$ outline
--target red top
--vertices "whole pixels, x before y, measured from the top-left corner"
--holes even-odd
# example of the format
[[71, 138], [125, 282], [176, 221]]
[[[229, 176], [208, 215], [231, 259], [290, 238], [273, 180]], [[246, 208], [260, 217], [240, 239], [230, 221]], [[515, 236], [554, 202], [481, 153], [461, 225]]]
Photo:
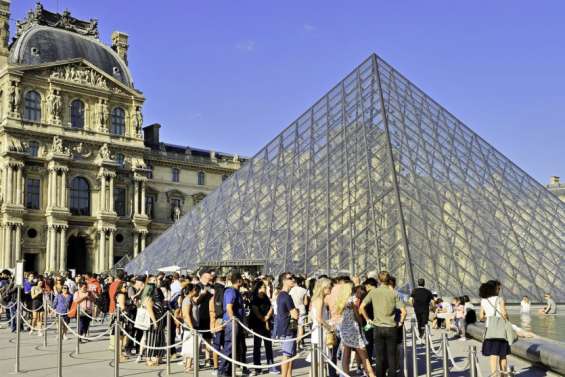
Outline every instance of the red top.
[[116, 293], [118, 286], [122, 281], [119, 279], [115, 279], [110, 285], [108, 290], [109, 296], [109, 313], [114, 313], [116, 305], [116, 300], [115, 302], [116, 294]]

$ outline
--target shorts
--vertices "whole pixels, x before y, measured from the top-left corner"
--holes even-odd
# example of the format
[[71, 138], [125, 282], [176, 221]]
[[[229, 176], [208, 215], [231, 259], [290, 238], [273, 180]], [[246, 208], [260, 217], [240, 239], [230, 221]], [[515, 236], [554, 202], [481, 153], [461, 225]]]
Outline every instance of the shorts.
[[281, 349], [283, 356], [291, 357], [295, 356], [297, 347], [296, 344], [295, 335], [290, 336], [278, 337], [278, 339], [293, 339], [288, 341], [282, 342], [282, 346]]

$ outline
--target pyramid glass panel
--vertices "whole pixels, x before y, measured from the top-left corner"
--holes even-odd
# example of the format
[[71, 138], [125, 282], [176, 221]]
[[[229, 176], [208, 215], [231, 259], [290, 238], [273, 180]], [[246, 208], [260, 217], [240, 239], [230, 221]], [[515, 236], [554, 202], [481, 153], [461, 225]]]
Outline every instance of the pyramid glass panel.
[[126, 267], [129, 272], [153, 271], [169, 264], [193, 269], [210, 261], [260, 260], [266, 273], [276, 274], [286, 270], [308, 274], [327, 273], [361, 274], [384, 269], [396, 276], [400, 287], [410, 288], [417, 278], [424, 277], [430, 286], [444, 295], [477, 295], [479, 283], [493, 278], [503, 281], [505, 298], [516, 301], [525, 295], [541, 300], [544, 292], [550, 292], [560, 301], [565, 301], [565, 204], [376, 55], [372, 55], [253, 157], [236, 173], [148, 247]]

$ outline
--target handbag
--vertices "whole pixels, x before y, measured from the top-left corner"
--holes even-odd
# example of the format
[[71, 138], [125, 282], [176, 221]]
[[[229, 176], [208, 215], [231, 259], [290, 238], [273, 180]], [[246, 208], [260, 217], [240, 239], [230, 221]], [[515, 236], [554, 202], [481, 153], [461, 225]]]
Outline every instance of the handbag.
[[329, 348], [333, 348], [337, 343], [337, 337], [335, 331], [327, 331], [325, 336], [326, 346]]
[[149, 314], [145, 308], [141, 307], [137, 308], [137, 312], [134, 324], [134, 328], [145, 331], [149, 329], [151, 324], [151, 320]]
[[[498, 297], [494, 305], [487, 300], [491, 306], [495, 309], [495, 315], [488, 318], [488, 325], [485, 331], [484, 339], [503, 339], [507, 341], [510, 346], [515, 343], [518, 337], [512, 326], [511, 322], [503, 318], [500, 312], [496, 309]], [[497, 318], [496, 313], [500, 314], [501, 316]]]
[[78, 306], [76, 301], [73, 301], [67, 315], [70, 318], [75, 318], [77, 314], [77, 306]]

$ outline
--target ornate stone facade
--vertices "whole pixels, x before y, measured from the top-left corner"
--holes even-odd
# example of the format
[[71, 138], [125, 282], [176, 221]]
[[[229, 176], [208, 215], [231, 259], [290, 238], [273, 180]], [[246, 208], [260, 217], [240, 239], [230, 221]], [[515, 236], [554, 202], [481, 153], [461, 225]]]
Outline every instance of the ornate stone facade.
[[[166, 144], [159, 140], [159, 124], [143, 127], [143, 94], [133, 86], [127, 63], [128, 35], [117, 31], [113, 35], [111, 48], [98, 41], [97, 20], [82, 21], [72, 17], [68, 11], [61, 14], [48, 12], [39, 4], [24, 21], [18, 22], [15, 39], [9, 46], [7, 35], [0, 43], [0, 267], [14, 267], [15, 261], [23, 258], [26, 270], [47, 271], [74, 269], [80, 272], [109, 270], [118, 260], [127, 255], [132, 257], [143, 251], [144, 247], [222, 182], [224, 178], [238, 169], [242, 160], [238, 156]], [[38, 37], [56, 44], [63, 38], [57, 38], [57, 32], [72, 36], [72, 44], [48, 51], [39, 51]], [[0, 29], [8, 33], [9, 1], [0, 0]], [[80, 55], [81, 51], [95, 51], [91, 54]], [[64, 51], [65, 56], [58, 56], [56, 51]]]

